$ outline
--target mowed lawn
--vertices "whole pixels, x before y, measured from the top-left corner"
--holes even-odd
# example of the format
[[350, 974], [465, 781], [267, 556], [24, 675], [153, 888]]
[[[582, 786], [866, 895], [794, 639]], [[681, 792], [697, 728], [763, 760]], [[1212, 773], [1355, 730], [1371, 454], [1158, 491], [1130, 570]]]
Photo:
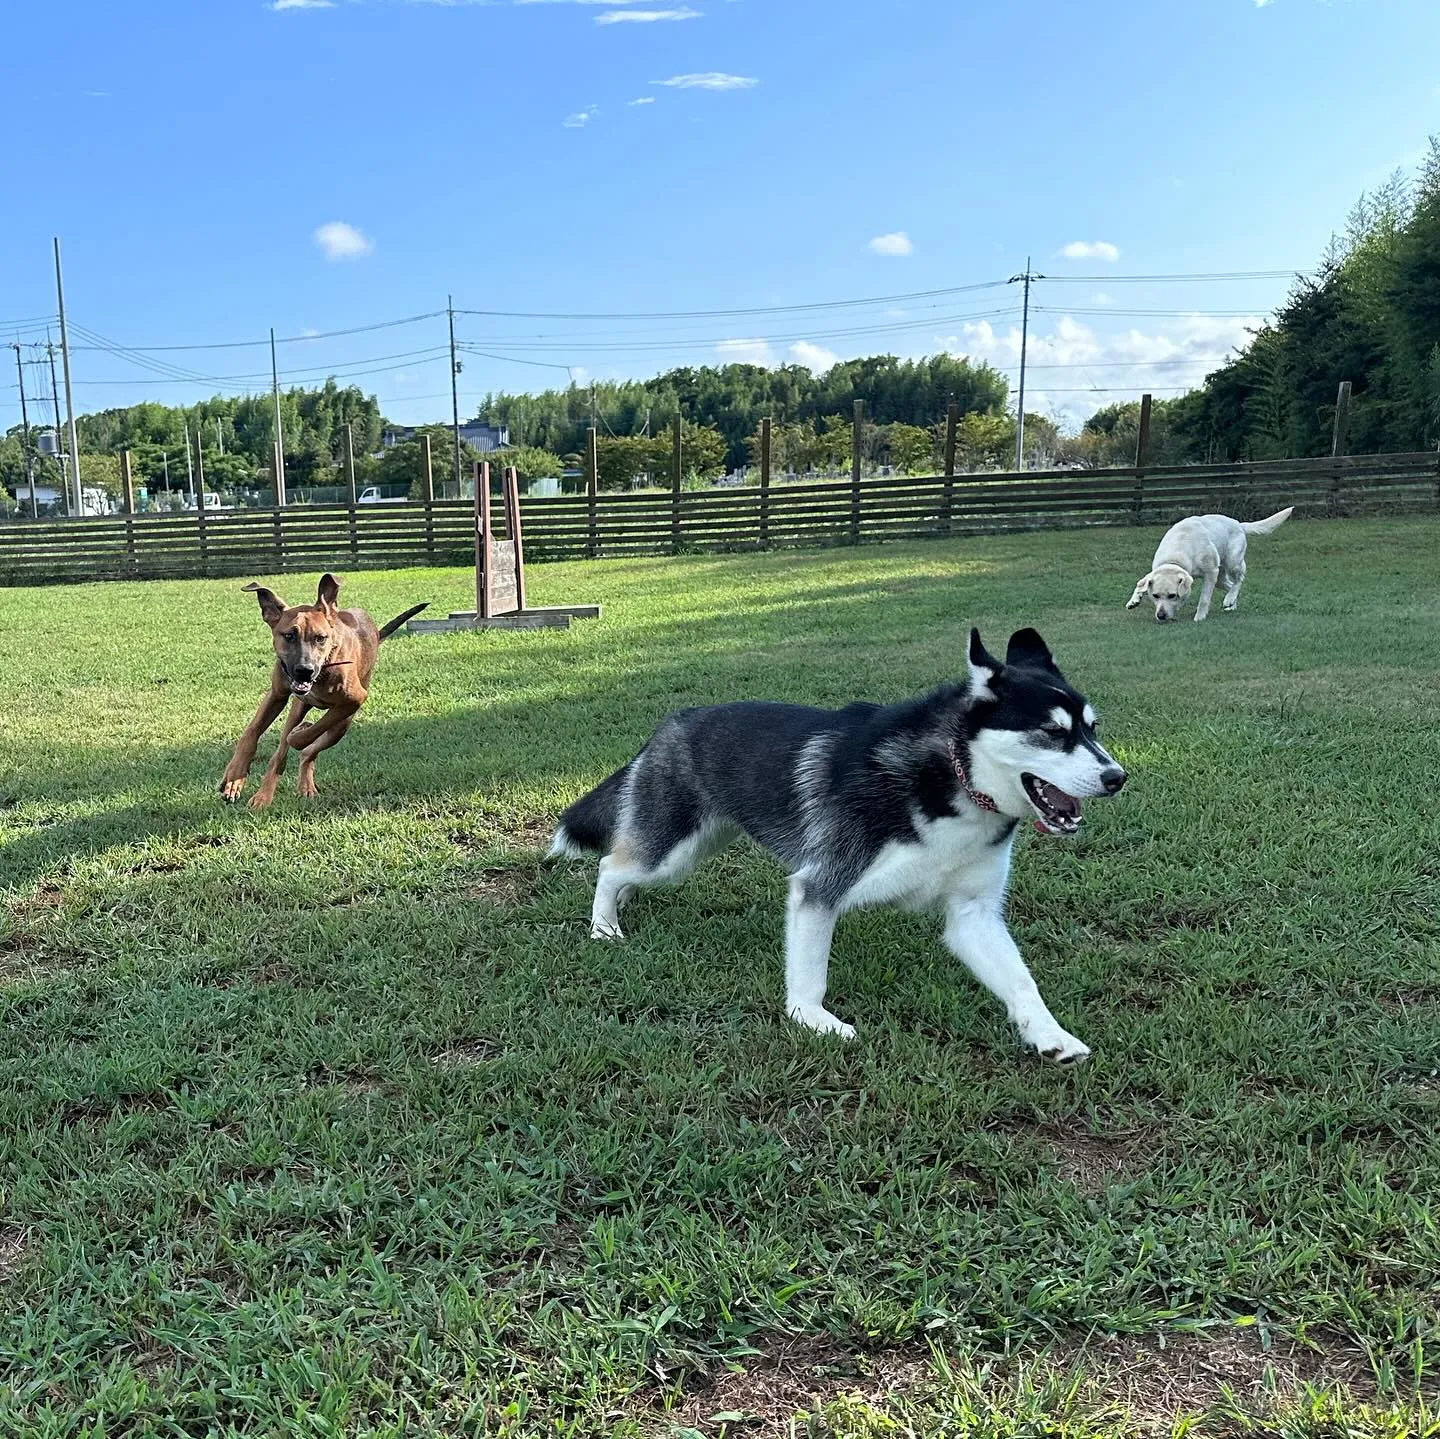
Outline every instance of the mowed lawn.
[[[1440, 522], [1302, 522], [1254, 544], [1241, 613], [1164, 627], [1122, 606], [1153, 551], [1155, 531], [1104, 530], [808, 553], [531, 567], [534, 602], [603, 601], [604, 617], [558, 632], [399, 637], [384, 648], [372, 700], [343, 744], [319, 759], [317, 801], [297, 800], [292, 768], [268, 813], [221, 806], [214, 786], [266, 682], [269, 634], [238, 580], [0, 591], [0, 1433], [32, 1435], [625, 1435], [786, 1433], [833, 1436], [1171, 1433], [1199, 1412], [1198, 1432], [1378, 1436], [1436, 1433], [1440, 1287]], [[1058, 1018], [1096, 1051], [1086, 1069], [1059, 1073], [1023, 1055], [1000, 1010], [940, 947], [935, 920], [876, 910], [841, 920], [832, 967], [832, 1008], [861, 1029], [852, 1046], [802, 1033], [781, 1019], [782, 873], [757, 850], [734, 848], [677, 889], [633, 901], [623, 947], [588, 941], [590, 864], [540, 862], [557, 809], [630, 756], [669, 708], [754, 695], [827, 704], [906, 696], [960, 672], [972, 620], [996, 650], [1019, 625], [1039, 626], [1133, 778], [1119, 800], [1091, 803], [1078, 840], [1019, 839], [1010, 911], [1015, 934]], [[343, 597], [383, 620], [421, 598], [442, 612], [467, 600], [463, 570], [345, 575]], [[268, 581], [292, 601], [314, 596], [314, 575]]]

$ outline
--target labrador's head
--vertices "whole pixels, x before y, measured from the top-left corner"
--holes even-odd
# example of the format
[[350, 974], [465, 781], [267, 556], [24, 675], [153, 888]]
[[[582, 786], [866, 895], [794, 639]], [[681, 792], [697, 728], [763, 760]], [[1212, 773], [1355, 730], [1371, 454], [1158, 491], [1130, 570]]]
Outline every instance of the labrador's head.
[[1179, 565], [1167, 564], [1158, 567], [1139, 581], [1126, 605], [1127, 609], [1136, 607], [1147, 597], [1153, 601], [1157, 621], [1163, 623], [1174, 619], [1193, 586], [1193, 576]]

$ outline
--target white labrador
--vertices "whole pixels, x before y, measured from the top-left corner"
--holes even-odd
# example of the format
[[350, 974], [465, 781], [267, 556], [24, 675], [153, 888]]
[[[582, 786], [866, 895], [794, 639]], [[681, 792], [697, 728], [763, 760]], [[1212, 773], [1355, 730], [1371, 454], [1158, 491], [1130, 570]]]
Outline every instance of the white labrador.
[[1245, 577], [1247, 540], [1250, 535], [1269, 535], [1293, 514], [1293, 505], [1262, 520], [1243, 523], [1222, 515], [1191, 516], [1176, 523], [1164, 535], [1154, 555], [1152, 570], [1138, 582], [1125, 608], [1134, 608], [1146, 597], [1153, 599], [1157, 622], [1171, 621], [1199, 578], [1201, 590], [1194, 619], [1201, 622], [1207, 617], [1217, 581], [1225, 586], [1224, 609], [1233, 611], [1237, 606], [1240, 589]]

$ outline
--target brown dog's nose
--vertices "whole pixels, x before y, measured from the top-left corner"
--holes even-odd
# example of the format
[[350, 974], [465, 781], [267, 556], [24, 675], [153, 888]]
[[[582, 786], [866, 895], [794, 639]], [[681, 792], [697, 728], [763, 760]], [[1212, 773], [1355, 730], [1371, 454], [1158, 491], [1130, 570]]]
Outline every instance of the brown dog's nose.
[[1118, 766], [1106, 769], [1101, 773], [1100, 780], [1106, 794], [1113, 795], [1119, 792], [1127, 782], [1128, 773]]
[[301, 680], [309, 680], [313, 678], [315, 672], [312, 666], [303, 664], [299, 664], [293, 667], [293, 673], [296, 679]]

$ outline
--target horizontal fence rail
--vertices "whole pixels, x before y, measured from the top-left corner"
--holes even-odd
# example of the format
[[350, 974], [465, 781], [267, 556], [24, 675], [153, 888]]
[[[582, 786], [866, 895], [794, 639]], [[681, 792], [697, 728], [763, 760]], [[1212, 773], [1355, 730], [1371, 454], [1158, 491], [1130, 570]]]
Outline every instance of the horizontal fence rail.
[[[1440, 458], [1428, 452], [1208, 465], [869, 479], [675, 492], [623, 492], [521, 499], [521, 513], [527, 560], [555, 560], [821, 546], [1091, 525], [1167, 524], [1188, 514], [1218, 512], [1250, 520], [1291, 504], [1304, 515], [1338, 516], [1433, 512], [1440, 508]], [[386, 506], [316, 506], [0, 522], [0, 586], [129, 579], [215, 577], [276, 572], [474, 564], [475, 523], [473, 501], [438, 501]]]

